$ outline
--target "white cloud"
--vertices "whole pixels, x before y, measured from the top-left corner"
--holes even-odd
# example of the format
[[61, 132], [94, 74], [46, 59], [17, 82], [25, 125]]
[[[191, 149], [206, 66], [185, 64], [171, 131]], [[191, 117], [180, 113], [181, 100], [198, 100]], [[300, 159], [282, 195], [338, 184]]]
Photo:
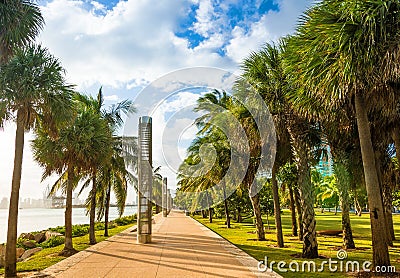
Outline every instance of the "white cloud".
[[188, 47], [188, 41], [175, 35], [180, 23], [187, 15], [190, 2], [182, 0], [171, 2], [163, 1], [135, 0], [120, 1], [112, 10], [106, 11], [102, 14], [97, 14], [87, 9], [84, 2], [68, 0], [54, 0], [42, 8], [46, 23], [46, 27], [40, 37], [40, 41], [49, 48], [54, 55], [60, 58], [67, 70], [69, 79], [72, 83], [78, 84], [80, 88], [86, 88], [97, 82], [115, 87], [120, 87], [137, 79], [142, 80], [152, 80], [172, 70], [192, 66], [206, 66], [233, 67], [233, 62], [214, 53], [215, 47], [221, 44], [212, 42], [210, 47], [193, 50]]
[[[209, 66], [233, 71], [237, 71], [237, 63], [251, 51], [255, 50], [267, 40], [275, 39], [293, 30], [297, 19], [311, 0], [278, 0], [280, 12], [270, 12], [250, 24], [249, 30], [238, 27], [228, 31], [227, 16], [221, 13], [215, 14], [217, 5], [209, 0], [184, 0], [166, 1], [132, 0], [120, 1], [110, 10], [106, 10], [104, 5], [96, 1], [52, 0], [41, 7], [46, 24], [38, 40], [60, 59], [67, 71], [68, 81], [78, 85], [78, 89], [96, 93], [100, 84], [109, 89], [116, 88], [106, 99], [113, 101], [125, 98], [121, 95], [124, 91], [135, 92], [141, 87], [171, 71], [188, 67]], [[14, 138], [14, 128], [6, 127], [5, 131], [0, 131], [0, 142], [2, 157], [0, 164], [0, 196], [8, 196], [11, 184]], [[40, 196], [44, 185], [40, 186], [41, 170], [32, 159], [27, 135], [21, 191], [22, 196]], [[199, 9], [195, 11], [196, 22], [190, 28], [207, 38], [196, 47], [190, 49], [188, 39], [178, 37], [176, 33], [182, 20], [186, 20], [191, 4], [199, 4]], [[183, 95], [172, 103], [167, 103], [162, 113], [154, 115], [154, 136], [160, 136], [166, 121], [163, 112], [181, 110], [198, 96]], [[177, 127], [188, 127], [182, 122], [169, 126], [171, 132], [178, 133]], [[225, 11], [234, 0], [219, 2], [219, 8]], [[188, 131], [182, 134], [182, 139], [187, 139], [194, 134]], [[219, 49], [225, 45], [226, 56], [221, 55]], [[155, 161], [162, 161], [162, 157], [155, 152]], [[174, 145], [175, 150], [182, 154], [182, 147]]]
[[93, 6], [93, 11], [100, 11], [104, 12], [106, 11], [106, 7], [102, 4], [96, 1], [92, 1], [91, 3]]
[[301, 14], [312, 2], [311, 0], [278, 0], [279, 11], [270, 11], [266, 14], [262, 16], [260, 20], [251, 24], [250, 28], [247, 32], [242, 28], [237, 26], [232, 31], [232, 37], [226, 47], [227, 56], [231, 57], [235, 62], [239, 63], [252, 51], [256, 51], [266, 42], [276, 41], [283, 36], [292, 33], [295, 29], [297, 20]]
[[104, 100], [113, 101], [118, 101], [119, 99], [120, 98], [116, 95], [112, 95], [108, 96], [104, 96]]

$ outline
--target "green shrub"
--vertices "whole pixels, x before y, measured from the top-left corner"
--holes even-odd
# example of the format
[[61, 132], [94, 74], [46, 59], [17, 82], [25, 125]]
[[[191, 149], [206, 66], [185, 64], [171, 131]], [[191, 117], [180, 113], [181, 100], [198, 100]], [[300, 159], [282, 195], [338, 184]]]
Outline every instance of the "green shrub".
[[39, 246], [43, 248], [49, 248], [58, 246], [64, 243], [64, 237], [62, 236], [55, 236], [50, 238], [46, 241], [40, 244]]
[[89, 225], [87, 224], [84, 224], [80, 225], [73, 225], [72, 230], [72, 236], [75, 237], [81, 236], [85, 235], [89, 233]]
[[60, 233], [64, 235], [65, 235], [65, 227], [63, 226], [58, 226], [54, 228], [50, 228], [47, 230]]
[[105, 224], [102, 222], [96, 222], [95, 225], [95, 231], [102, 230], [106, 229], [105, 228]]
[[121, 217], [114, 220], [112, 221], [115, 223], [119, 226], [122, 226], [134, 223], [136, 222], [136, 214], [133, 214], [135, 215]]

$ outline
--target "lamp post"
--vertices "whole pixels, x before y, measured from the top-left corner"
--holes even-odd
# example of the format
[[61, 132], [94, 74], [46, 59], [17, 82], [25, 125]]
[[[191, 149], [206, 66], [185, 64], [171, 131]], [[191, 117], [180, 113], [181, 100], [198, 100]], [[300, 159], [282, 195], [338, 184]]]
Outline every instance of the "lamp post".
[[138, 205], [137, 240], [138, 243], [151, 243], [152, 225], [152, 204], [151, 200], [152, 194], [152, 118], [147, 116], [142, 116], [139, 120], [139, 124], [138, 145], [139, 149], [138, 154]]

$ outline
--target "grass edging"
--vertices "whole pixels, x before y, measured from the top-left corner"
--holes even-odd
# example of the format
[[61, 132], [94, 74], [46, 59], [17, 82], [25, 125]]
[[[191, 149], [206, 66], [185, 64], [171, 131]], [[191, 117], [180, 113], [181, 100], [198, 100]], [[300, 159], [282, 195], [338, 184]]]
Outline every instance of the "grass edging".
[[[282, 214], [283, 232], [285, 240], [285, 248], [278, 248], [276, 245], [276, 237], [273, 220], [270, 219], [270, 230], [266, 230], [266, 241], [257, 241], [253, 223], [249, 220], [242, 223], [231, 222], [232, 228], [228, 230], [224, 224], [225, 220], [218, 218], [214, 218], [212, 224], [208, 223], [208, 219], [204, 218], [198, 215], [191, 218], [198, 222], [248, 254], [258, 260], [263, 260], [267, 255], [269, 263], [273, 261], [277, 262], [282, 261], [287, 263], [286, 268], [289, 263], [296, 260], [300, 264], [309, 260], [301, 258], [302, 242], [296, 237], [291, 236], [291, 221], [290, 214], [286, 211]], [[356, 243], [357, 249], [348, 250], [348, 261], [357, 261], [362, 262], [366, 260], [370, 261], [372, 257], [372, 250], [370, 236], [369, 215], [364, 215], [361, 217], [351, 215], [354, 239]], [[340, 248], [342, 243], [342, 237], [319, 236], [318, 240], [321, 258], [310, 260], [316, 262], [317, 268], [320, 267], [322, 262], [330, 258], [337, 259], [336, 254]], [[321, 272], [292, 272], [289, 270], [286, 272], [278, 272], [275, 263], [274, 269], [282, 276], [290, 278], [305, 277], [316, 277], [320, 278], [329, 277], [348, 277], [355, 274], [343, 272], [331, 272], [326, 268]], [[316, 212], [317, 224], [317, 230], [330, 229], [339, 229], [341, 224], [341, 214], [335, 215], [332, 213], [324, 213]], [[400, 260], [400, 240], [394, 242], [395, 247], [389, 248], [391, 255], [391, 261], [398, 272]], [[394, 215], [396, 237], [400, 239], [400, 215]]]
[[[136, 223], [133, 223], [125, 225], [116, 227], [109, 230], [109, 237], [104, 237], [103, 230], [96, 231], [96, 235], [97, 245], [89, 245], [89, 235], [87, 234], [83, 236], [73, 238], [74, 248], [79, 252], [71, 257], [58, 256], [58, 253], [61, 252], [64, 247], [64, 244], [54, 247], [50, 248], [46, 248], [40, 251], [31, 257], [26, 261], [17, 263], [17, 271], [19, 276], [24, 277], [24, 273], [28, 272], [29, 273], [41, 271], [47, 268], [53, 267], [57, 264], [63, 261], [70, 259], [74, 259], [75, 263], [76, 263], [75, 259], [80, 257], [78, 255], [82, 256], [86, 252], [80, 252], [86, 250], [89, 248], [98, 248], [97, 246], [100, 244], [107, 244], [107, 240], [121, 233], [131, 229], [135, 228]], [[0, 277], [3, 277], [4, 273], [4, 268], [0, 268]]]
[[207, 228], [208, 232], [215, 238], [216, 238], [223, 247], [226, 250], [238, 260], [241, 264], [245, 266], [257, 277], [263, 277], [267, 274], [267, 277], [272, 277], [281, 278], [282, 276], [275, 272], [270, 272], [264, 273], [259, 271], [257, 267], [258, 263], [258, 260], [233, 243], [228, 239], [224, 237], [216, 231], [202, 223], [195, 218], [191, 216], [189, 217], [203, 227]]

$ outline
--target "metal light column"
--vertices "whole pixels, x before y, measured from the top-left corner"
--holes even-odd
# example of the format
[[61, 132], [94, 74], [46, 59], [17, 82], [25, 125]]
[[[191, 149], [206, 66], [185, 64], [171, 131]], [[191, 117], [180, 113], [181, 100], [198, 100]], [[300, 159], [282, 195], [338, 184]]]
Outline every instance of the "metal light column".
[[152, 192], [152, 117], [144, 116], [139, 118], [138, 151], [138, 196], [137, 239], [137, 243], [151, 243], [152, 225], [152, 204], [151, 200]]
[[167, 211], [167, 204], [168, 200], [167, 189], [167, 179], [168, 178], [164, 177], [162, 187], [162, 207], [163, 217], [167, 217], [168, 212]]

